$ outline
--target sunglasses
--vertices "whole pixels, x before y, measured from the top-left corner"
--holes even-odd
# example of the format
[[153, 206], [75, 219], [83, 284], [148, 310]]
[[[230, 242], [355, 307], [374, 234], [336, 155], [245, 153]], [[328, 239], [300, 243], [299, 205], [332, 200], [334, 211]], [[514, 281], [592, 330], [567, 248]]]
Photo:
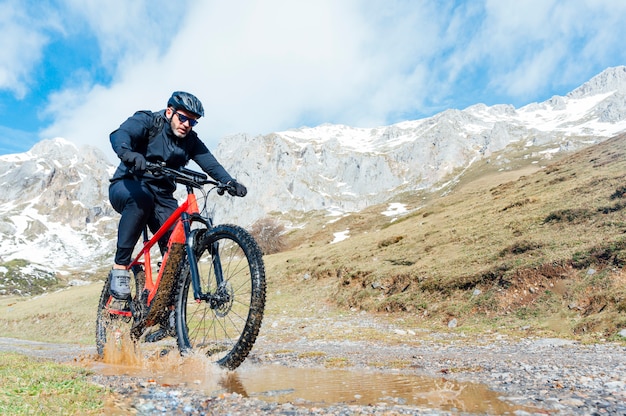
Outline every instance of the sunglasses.
[[188, 121], [190, 126], [192, 127], [196, 125], [198, 122], [198, 120], [185, 116], [185, 115], [178, 112], [176, 112], [176, 114], [178, 117], [181, 124], [183, 124]]

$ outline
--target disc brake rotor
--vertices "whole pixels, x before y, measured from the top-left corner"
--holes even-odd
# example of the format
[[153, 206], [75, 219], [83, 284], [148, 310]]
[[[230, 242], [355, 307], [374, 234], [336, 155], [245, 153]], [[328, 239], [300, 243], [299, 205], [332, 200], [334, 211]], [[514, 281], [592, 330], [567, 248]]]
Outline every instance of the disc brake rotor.
[[217, 316], [224, 317], [231, 311], [234, 300], [234, 291], [230, 282], [224, 282], [220, 287], [217, 293], [218, 300], [214, 309]]

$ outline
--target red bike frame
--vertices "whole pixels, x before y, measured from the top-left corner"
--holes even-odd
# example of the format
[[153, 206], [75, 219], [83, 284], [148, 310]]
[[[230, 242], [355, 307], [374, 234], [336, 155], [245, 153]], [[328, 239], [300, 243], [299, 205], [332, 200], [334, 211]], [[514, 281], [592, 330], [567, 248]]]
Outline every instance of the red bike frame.
[[[136, 266], [143, 266], [146, 275], [143, 292], [148, 291], [147, 306], [150, 306], [156, 294], [165, 269], [164, 267], [168, 260], [171, 247], [173, 243], [186, 244], [185, 221], [189, 221], [190, 216], [199, 212], [196, 195], [192, 192], [188, 192], [187, 198], [172, 214], [152, 237], [148, 241], [145, 237], [142, 249], [127, 268], [129, 271]], [[151, 265], [151, 256], [150, 252], [151, 248], [157, 244], [159, 239], [163, 237], [172, 227], [174, 227], [168, 242], [168, 249], [163, 256], [162, 265], [158, 273], [156, 280], [153, 280], [153, 273]], [[132, 313], [127, 310], [123, 310], [109, 309], [110, 313], [131, 317]], [[108, 303], [114, 300], [111, 298]]]
[[[187, 199], [183, 202], [148, 241], [144, 241], [143, 248], [127, 268], [129, 270], [134, 266], [140, 265], [144, 267], [146, 275], [144, 290], [148, 290], [148, 294], [147, 305], [150, 305], [158, 289], [165, 267], [160, 268], [156, 281], [153, 281], [153, 276], [152, 272], [150, 250], [158, 241], [162, 237], [174, 226], [174, 228], [168, 242], [168, 249], [163, 256], [162, 265], [163, 266], [167, 263], [172, 243], [186, 244], [186, 235], [184, 227], [183, 213], [192, 214], [199, 213], [198, 209], [196, 195], [193, 193], [188, 193]], [[144, 262], [139, 261], [143, 256]]]

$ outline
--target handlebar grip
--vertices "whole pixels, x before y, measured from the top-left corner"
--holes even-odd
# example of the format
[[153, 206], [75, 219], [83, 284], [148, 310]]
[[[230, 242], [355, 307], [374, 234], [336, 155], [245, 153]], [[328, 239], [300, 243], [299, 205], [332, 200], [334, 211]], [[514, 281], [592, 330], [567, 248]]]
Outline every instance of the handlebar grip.
[[203, 185], [211, 183], [218, 184], [209, 180], [206, 174], [182, 167], [176, 169], [167, 167], [165, 162], [156, 163], [147, 161], [146, 164], [146, 169], [152, 172], [153, 176], [159, 176], [164, 175], [169, 177], [178, 183], [184, 184], [195, 187], [200, 187]]
[[191, 176], [198, 182], [204, 181], [208, 179], [208, 177], [205, 173], [197, 172], [183, 167], [178, 170], [182, 173]]

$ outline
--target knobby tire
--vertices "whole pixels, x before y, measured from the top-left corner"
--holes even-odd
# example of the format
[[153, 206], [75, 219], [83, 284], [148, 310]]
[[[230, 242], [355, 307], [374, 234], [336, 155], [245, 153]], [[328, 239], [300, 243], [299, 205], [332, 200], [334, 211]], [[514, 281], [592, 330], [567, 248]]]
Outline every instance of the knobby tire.
[[182, 354], [199, 353], [204, 355], [221, 366], [231, 370], [235, 369], [246, 359], [259, 333], [264, 311], [266, 295], [266, 283], [262, 252], [253, 238], [247, 231], [237, 225], [225, 224], [205, 231], [196, 238], [194, 248], [200, 276], [201, 289], [203, 293], [214, 293], [218, 290], [215, 275], [215, 264], [212, 260], [212, 253], [217, 246], [225, 283], [220, 290], [224, 300], [216, 305], [205, 301], [195, 302], [191, 274], [188, 263], [182, 271], [176, 292], [175, 311], [175, 321], [178, 346]]
[[[96, 346], [97, 352], [100, 357], [104, 357], [108, 352], [115, 353], [110, 349], [122, 350], [126, 348], [132, 348], [134, 343], [130, 339], [130, 332], [133, 322], [132, 317], [120, 315], [119, 312], [123, 310], [129, 314], [130, 310], [128, 301], [118, 301], [112, 298], [110, 292], [110, 274], [104, 284], [99, 300], [97, 312], [96, 327]], [[114, 311], [118, 313], [110, 313]]]

